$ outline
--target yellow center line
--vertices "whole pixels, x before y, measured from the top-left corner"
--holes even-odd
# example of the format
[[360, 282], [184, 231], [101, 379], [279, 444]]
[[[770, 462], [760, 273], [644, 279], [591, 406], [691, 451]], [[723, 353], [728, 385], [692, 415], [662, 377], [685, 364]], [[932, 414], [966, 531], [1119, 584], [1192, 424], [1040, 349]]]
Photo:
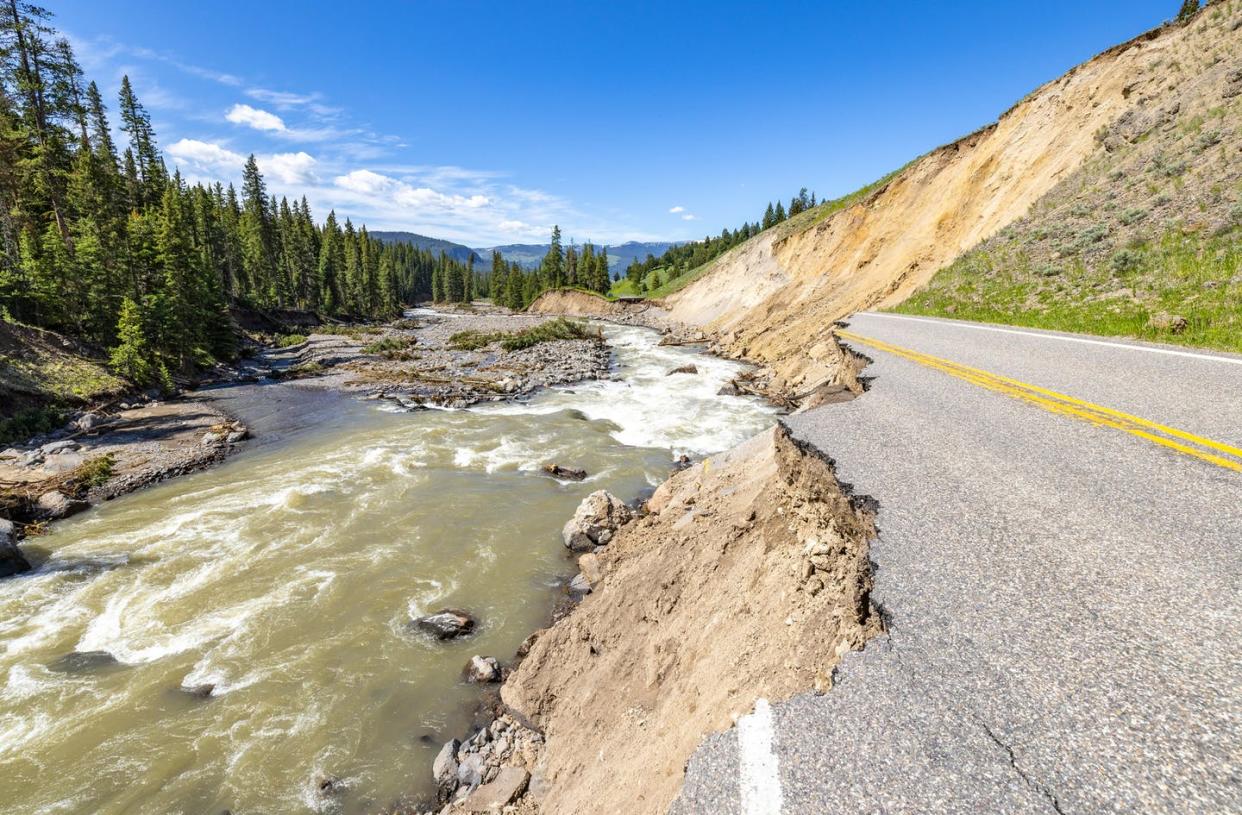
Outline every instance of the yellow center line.
[[1117, 429], [1148, 441], [1231, 470], [1242, 472], [1242, 463], [1198, 448], [1206, 448], [1242, 459], [1241, 449], [1061, 393], [934, 356], [863, 336], [850, 331], [837, 331], [842, 338], [861, 343], [943, 372], [981, 387], [1013, 397], [1054, 413], [1085, 421], [1095, 425]]

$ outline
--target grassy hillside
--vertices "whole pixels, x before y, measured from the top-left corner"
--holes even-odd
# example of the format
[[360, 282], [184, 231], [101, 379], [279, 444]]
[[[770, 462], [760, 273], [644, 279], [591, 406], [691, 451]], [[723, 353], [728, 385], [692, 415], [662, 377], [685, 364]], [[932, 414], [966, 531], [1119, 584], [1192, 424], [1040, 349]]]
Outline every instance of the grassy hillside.
[[[1095, 134], [1097, 147], [1086, 163], [1043, 197], [1028, 214], [942, 269], [926, 287], [897, 307], [895, 311], [1127, 337], [1242, 351], [1242, 61], [1237, 50], [1223, 48], [1194, 55], [1196, 62], [1159, 61], [1134, 81], [1135, 92], [1147, 85], [1160, 92], [1159, 102], [1134, 108]], [[1233, 44], [1242, 43], [1242, 3], [1224, 3], [1202, 10], [1198, 23], [1228, 28]]]

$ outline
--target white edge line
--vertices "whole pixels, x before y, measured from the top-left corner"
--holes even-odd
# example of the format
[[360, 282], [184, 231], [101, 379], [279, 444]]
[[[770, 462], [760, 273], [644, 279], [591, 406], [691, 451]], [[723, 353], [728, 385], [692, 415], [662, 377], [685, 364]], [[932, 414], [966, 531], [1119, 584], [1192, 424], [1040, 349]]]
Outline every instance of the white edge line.
[[[1119, 342], [1084, 338], [1059, 334], [982, 325], [961, 321], [867, 311], [858, 313], [853, 316], [876, 317], [923, 322], [949, 326], [1043, 338], [1129, 350], [1146, 352], [1233, 364], [1242, 365], [1242, 359], [1147, 346], [1135, 345]], [[849, 322], [849, 317], [844, 321]]]
[[783, 799], [778, 759], [773, 749], [774, 731], [772, 711], [768, 700], [760, 698], [756, 700], [753, 713], [739, 718], [736, 725], [739, 759], [739, 788], [741, 808], [744, 815], [781, 815]]

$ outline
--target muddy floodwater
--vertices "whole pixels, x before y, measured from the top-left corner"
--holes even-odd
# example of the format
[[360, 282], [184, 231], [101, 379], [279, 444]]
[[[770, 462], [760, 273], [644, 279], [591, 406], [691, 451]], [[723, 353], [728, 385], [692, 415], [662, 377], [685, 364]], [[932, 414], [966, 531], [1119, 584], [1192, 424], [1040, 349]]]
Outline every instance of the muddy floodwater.
[[[453, 411], [393, 412], [381, 404], [340, 397], [314, 424], [275, 443], [260, 443], [220, 466], [106, 504], [30, 543], [45, 559], [33, 573], [0, 582], [0, 813], [159, 814], [374, 813], [430, 794], [430, 763], [442, 742], [467, 730], [478, 689], [461, 681], [461, 668], [473, 653], [508, 660], [526, 635], [546, 621], [557, 587], [573, 570], [558, 531], [585, 494], [604, 487], [629, 501], [665, 479], [675, 455], [717, 452], [772, 424], [771, 411], [753, 400], [715, 394], [739, 366], [680, 348], [658, 347], [654, 331], [607, 326], [617, 378], [549, 391], [526, 403]], [[444, 606], [467, 608], [481, 620], [477, 635], [449, 643], [434, 642], [408, 629], [411, 618]], [[540, 473], [547, 461], [587, 469], [583, 483], [560, 482]], [[298, 402], [282, 384], [281, 408], [296, 426]], [[690, 362], [698, 374], [665, 374]]]

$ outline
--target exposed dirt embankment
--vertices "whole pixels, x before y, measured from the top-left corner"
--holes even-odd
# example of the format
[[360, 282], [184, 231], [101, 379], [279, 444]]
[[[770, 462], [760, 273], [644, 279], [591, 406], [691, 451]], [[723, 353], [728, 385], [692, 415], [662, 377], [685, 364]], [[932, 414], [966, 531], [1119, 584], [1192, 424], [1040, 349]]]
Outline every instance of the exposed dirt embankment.
[[1225, 27], [1195, 24], [1185, 27], [1167, 27], [1110, 50], [1030, 94], [994, 124], [918, 159], [867, 198], [815, 222], [810, 218], [769, 230], [720, 258], [712, 270], [664, 301], [670, 321], [699, 327], [719, 338], [721, 352], [769, 366], [775, 389], [791, 394], [814, 387], [826, 369], [816, 350], [833, 321], [861, 309], [899, 303], [954, 258], [1021, 216], [1096, 149], [1096, 133], [1130, 110], [1158, 105], [1168, 86], [1153, 88], [1150, 95], [1132, 92], [1135, 78], [1204, 51], [1228, 51], [1239, 35]]
[[652, 513], [623, 527], [608, 546], [583, 558], [582, 567], [594, 590], [572, 614], [538, 636], [524, 661], [502, 688], [503, 702], [542, 731], [547, 743], [534, 769], [540, 811], [548, 815], [595, 812], [663, 813], [681, 786], [684, 763], [705, 734], [728, 727], [734, 716], [749, 711], [757, 697], [782, 698], [811, 687], [827, 689], [834, 666], [844, 652], [861, 646], [880, 626], [868, 602], [871, 580], [867, 543], [875, 534], [872, 508], [843, 491], [828, 460], [795, 442], [781, 426], [669, 479], [648, 502]]
[[527, 312], [533, 314], [596, 318], [610, 321], [656, 328], [669, 328], [667, 312], [655, 302], [643, 300], [623, 300], [613, 301], [592, 293], [576, 289], [561, 289], [547, 291], [541, 295], [528, 307]]

